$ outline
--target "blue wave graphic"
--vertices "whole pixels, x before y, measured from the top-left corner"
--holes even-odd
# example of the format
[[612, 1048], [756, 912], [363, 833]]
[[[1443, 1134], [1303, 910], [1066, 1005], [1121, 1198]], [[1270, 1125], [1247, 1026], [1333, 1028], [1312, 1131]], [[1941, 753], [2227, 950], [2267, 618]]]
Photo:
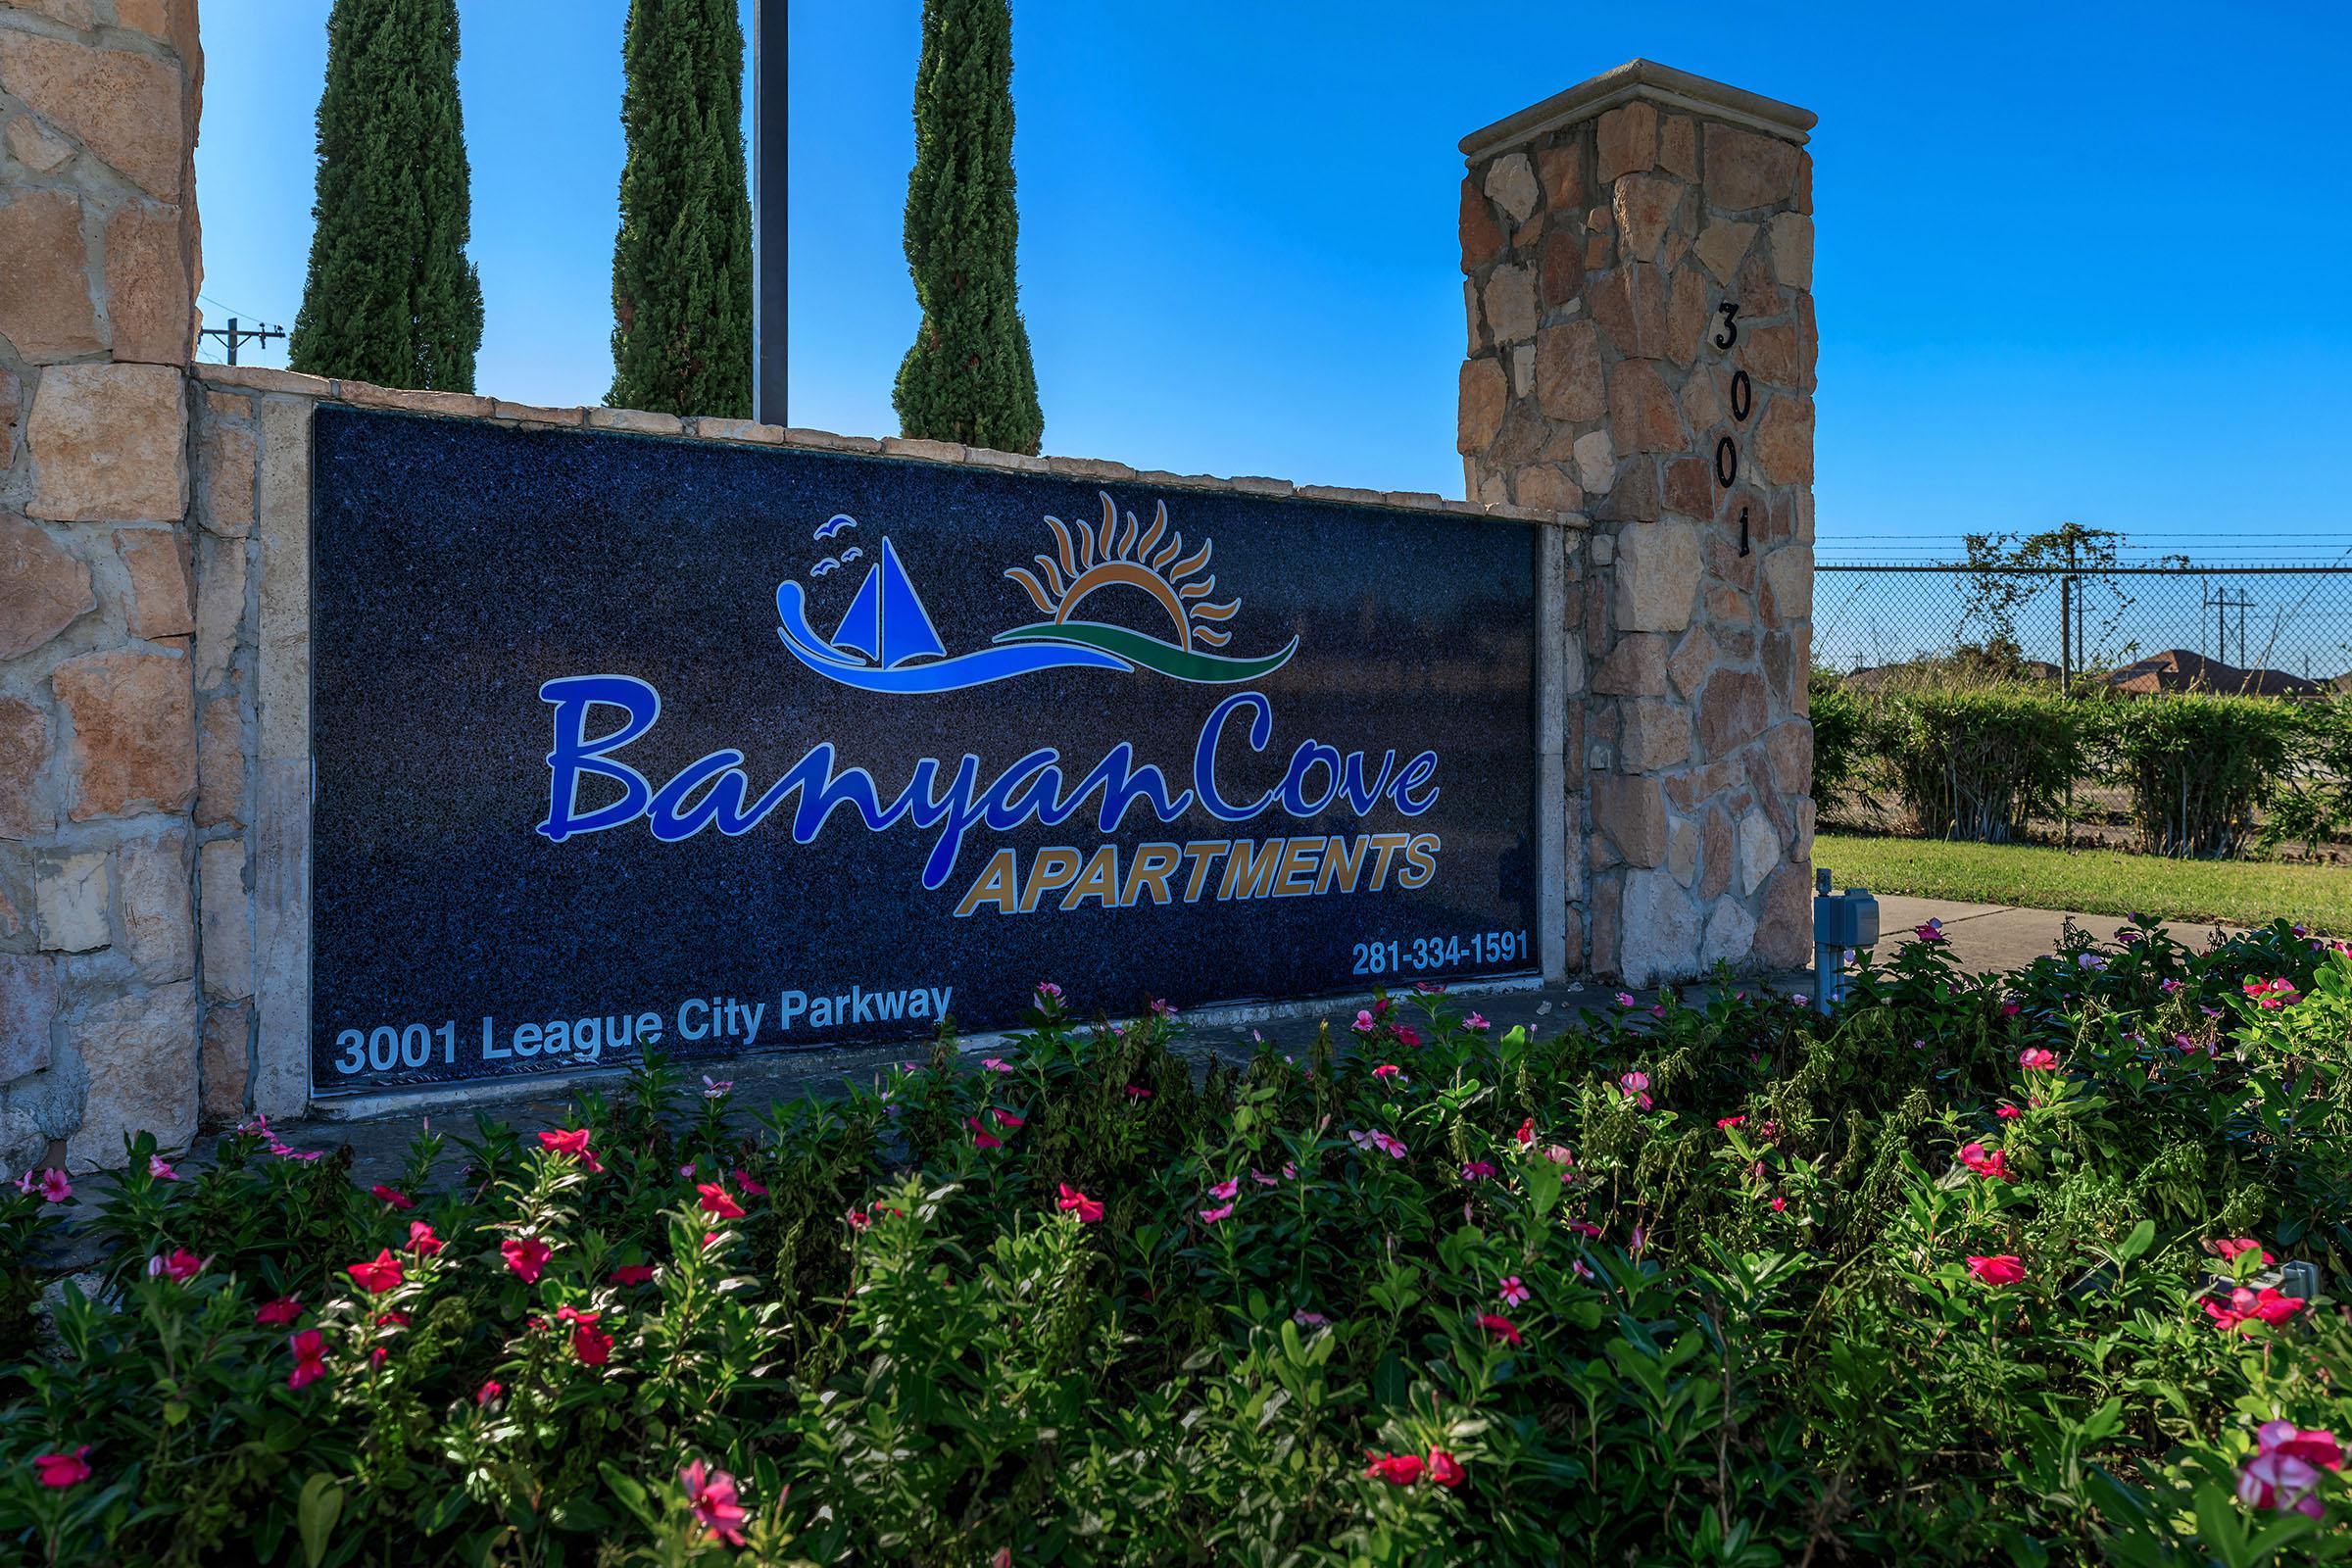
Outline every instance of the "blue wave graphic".
[[1068, 644], [1036, 642], [995, 646], [936, 662], [897, 668], [879, 668], [843, 658], [808, 624], [806, 593], [802, 583], [788, 579], [780, 583], [775, 595], [780, 619], [779, 636], [793, 655], [813, 671], [840, 684], [870, 691], [903, 694], [927, 694], [960, 690], [1054, 668], [1092, 667], [1131, 672], [1137, 667], [1129, 661], [1097, 649]]

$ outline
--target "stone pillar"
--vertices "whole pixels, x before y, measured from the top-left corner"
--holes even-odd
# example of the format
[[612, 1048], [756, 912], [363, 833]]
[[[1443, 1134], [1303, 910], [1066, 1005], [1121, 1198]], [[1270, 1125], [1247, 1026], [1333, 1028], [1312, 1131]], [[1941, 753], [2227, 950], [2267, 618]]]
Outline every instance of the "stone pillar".
[[195, 1132], [200, 956], [193, 908], [196, 776], [187, 427], [198, 268], [192, 163], [201, 76], [194, 0], [28, 0], [0, 4], [0, 1173], [47, 1160], [83, 1168], [120, 1163], [124, 1132], [147, 1128], [171, 1145]]
[[1470, 498], [1587, 514], [1592, 529], [1580, 591], [1590, 688], [1583, 704], [1585, 921], [1592, 968], [1638, 984], [1695, 977], [1723, 960], [1738, 968], [1798, 968], [1808, 957], [1811, 748], [1806, 692], [1810, 654], [1815, 359], [1809, 112], [1719, 83], [1636, 60], [1467, 137], [1459, 227], [1468, 327], [1457, 434]]

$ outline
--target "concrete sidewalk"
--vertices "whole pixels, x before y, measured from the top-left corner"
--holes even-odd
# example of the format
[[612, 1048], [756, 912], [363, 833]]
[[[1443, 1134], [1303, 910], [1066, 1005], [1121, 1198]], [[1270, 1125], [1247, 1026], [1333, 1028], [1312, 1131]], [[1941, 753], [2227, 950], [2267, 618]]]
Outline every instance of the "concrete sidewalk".
[[[2106, 942], [2127, 922], [2119, 916], [1894, 896], [1880, 897], [1882, 947], [1887, 951], [1933, 917], [1940, 920], [1960, 967], [1972, 972], [2020, 968], [2056, 949], [2067, 921]], [[2225, 937], [2239, 934], [2240, 927], [2206, 924], [2168, 923], [2165, 927], [2177, 941], [2200, 950]]]

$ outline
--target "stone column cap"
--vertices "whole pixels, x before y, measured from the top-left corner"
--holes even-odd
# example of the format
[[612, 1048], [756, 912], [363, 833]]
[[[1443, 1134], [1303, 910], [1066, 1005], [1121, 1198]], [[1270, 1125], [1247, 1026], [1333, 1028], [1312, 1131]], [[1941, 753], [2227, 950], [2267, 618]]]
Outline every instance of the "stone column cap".
[[1523, 144], [1545, 132], [1596, 117], [1627, 102], [1642, 99], [1692, 112], [1802, 145], [1819, 118], [1809, 110], [1644, 59], [1636, 59], [1592, 77], [1470, 134], [1459, 143], [1460, 151], [1471, 161], [1507, 147]]

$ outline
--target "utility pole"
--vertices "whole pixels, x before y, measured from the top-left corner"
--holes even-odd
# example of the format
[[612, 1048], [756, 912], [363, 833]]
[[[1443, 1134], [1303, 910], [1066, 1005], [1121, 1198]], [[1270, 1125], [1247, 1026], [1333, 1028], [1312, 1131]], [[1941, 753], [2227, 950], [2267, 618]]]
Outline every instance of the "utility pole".
[[238, 364], [238, 350], [241, 342], [256, 342], [265, 347], [270, 339], [286, 337], [283, 327], [261, 326], [249, 329], [241, 328], [239, 318], [230, 317], [225, 329], [202, 329], [200, 336], [220, 339], [225, 345], [227, 365], [234, 366]]
[[755, 283], [755, 417], [763, 424], [787, 425], [788, 63], [788, 0], [755, 0], [752, 36], [754, 123], [753, 213]]

